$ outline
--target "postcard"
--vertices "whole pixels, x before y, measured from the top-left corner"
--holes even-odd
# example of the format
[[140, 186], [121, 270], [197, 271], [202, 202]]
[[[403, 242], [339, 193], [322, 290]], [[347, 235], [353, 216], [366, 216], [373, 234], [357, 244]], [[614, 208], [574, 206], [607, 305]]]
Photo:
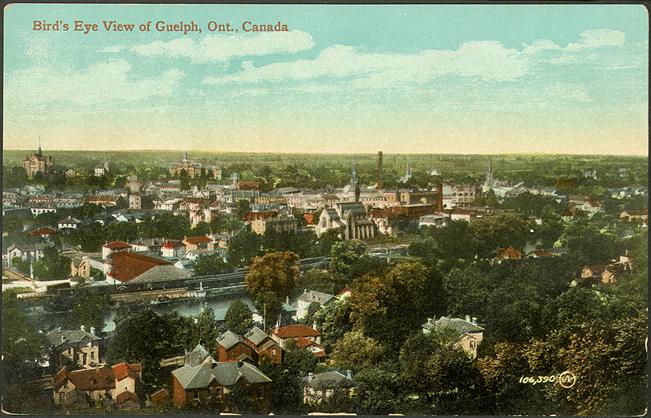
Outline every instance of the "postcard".
[[2, 412], [9, 414], [50, 415], [136, 414], [141, 415], [221, 414], [306, 415], [644, 415], [648, 407], [648, 11], [643, 5], [625, 4], [392, 4], [125, 4], [16, 2], [4, 6], [2, 233]]

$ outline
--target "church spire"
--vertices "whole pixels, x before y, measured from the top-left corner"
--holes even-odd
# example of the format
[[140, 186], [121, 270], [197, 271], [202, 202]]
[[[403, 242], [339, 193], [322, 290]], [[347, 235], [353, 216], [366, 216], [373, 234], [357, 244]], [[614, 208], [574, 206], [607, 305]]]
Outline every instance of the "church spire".
[[38, 140], [39, 138], [38, 143], [38, 155], [42, 155], [41, 144], [41, 139], [39, 134]]
[[356, 166], [356, 159], [354, 155], [353, 156], [352, 170], [351, 183], [351, 189], [354, 193], [355, 198], [354, 199], [355, 203], [359, 201], [360, 192], [361, 192], [358, 180]]

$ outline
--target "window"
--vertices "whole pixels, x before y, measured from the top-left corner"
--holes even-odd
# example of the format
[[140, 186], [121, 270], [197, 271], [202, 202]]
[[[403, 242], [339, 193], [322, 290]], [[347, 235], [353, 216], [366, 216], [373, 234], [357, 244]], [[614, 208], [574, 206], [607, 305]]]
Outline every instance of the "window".
[[96, 352], [92, 351], [91, 350], [90, 355], [91, 360], [94, 360], [95, 358], [95, 353]]

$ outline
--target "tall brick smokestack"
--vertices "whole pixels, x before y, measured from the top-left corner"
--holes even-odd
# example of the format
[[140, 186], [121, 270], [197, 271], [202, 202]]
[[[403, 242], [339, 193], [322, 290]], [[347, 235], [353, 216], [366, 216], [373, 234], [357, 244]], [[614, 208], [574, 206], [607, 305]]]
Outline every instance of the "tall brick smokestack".
[[437, 202], [436, 203], [438, 212], [442, 212], [443, 210], [443, 184], [439, 182], [437, 186], [438, 190]]
[[382, 191], [383, 187], [383, 155], [382, 151], [378, 151], [377, 172], [377, 189]]

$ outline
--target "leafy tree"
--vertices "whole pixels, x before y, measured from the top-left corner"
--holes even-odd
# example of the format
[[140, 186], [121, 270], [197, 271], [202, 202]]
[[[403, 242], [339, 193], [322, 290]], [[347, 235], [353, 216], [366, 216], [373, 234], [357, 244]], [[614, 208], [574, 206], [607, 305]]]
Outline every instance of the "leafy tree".
[[237, 267], [248, 266], [253, 258], [257, 256], [261, 253], [261, 239], [257, 234], [247, 229], [243, 229], [230, 240], [227, 258], [230, 264]]
[[299, 268], [298, 257], [295, 253], [287, 252], [279, 252], [275, 253], [269, 253], [254, 259], [249, 271], [245, 278], [246, 287], [253, 297], [256, 308], [260, 311], [266, 310], [266, 322], [265, 327], [269, 327], [273, 325], [281, 311], [283, 303], [287, 297], [291, 295], [297, 279], [299, 275]]
[[15, 294], [10, 292], [2, 292], [2, 321], [3, 325], [2, 340], [2, 360], [3, 380], [5, 384], [12, 383], [25, 379], [35, 378], [31, 374], [35, 360], [39, 360], [45, 345], [44, 335], [39, 334], [35, 326], [25, 312], [25, 308], [17, 298]]
[[306, 375], [311, 372], [314, 372], [317, 366], [318, 361], [312, 353], [306, 349], [298, 348], [292, 339], [285, 347], [286, 351], [283, 365], [292, 373], [296, 375]]
[[92, 326], [97, 330], [97, 333], [101, 333], [105, 325], [104, 320], [106, 313], [112, 307], [112, 302], [109, 295], [89, 292], [76, 291], [73, 295], [71, 303], [71, 309], [70, 322], [72, 327], [77, 329], [83, 324], [89, 331]]
[[351, 331], [353, 327], [350, 317], [351, 310], [349, 301], [345, 300], [336, 300], [327, 304], [314, 314], [314, 320], [321, 334], [321, 342], [327, 352], [333, 351], [333, 345], [343, 337], [345, 333]]
[[248, 306], [239, 299], [232, 302], [231, 303], [226, 313], [225, 318], [226, 324], [231, 331], [242, 336], [253, 324], [252, 313]]
[[19, 257], [13, 257], [11, 261], [11, 264], [15, 269], [24, 274], [29, 274], [30, 270], [30, 265], [28, 261], [26, 261]]
[[194, 270], [197, 275], [206, 275], [219, 274], [228, 272], [232, 270], [231, 266], [226, 262], [220, 254], [214, 253], [216, 254], [204, 254], [199, 256], [194, 263]]
[[241, 199], [237, 201], [236, 214], [239, 219], [243, 219], [246, 214], [250, 211], [250, 201], [247, 199]]
[[338, 242], [332, 246], [330, 257], [331, 255], [330, 270], [334, 273], [350, 278], [357, 277], [362, 271], [359, 267], [368, 256], [366, 253], [366, 246], [362, 241], [356, 240]]
[[385, 349], [377, 341], [369, 337], [364, 336], [361, 331], [351, 331], [344, 334], [342, 339], [338, 340], [334, 345], [331, 357], [335, 363], [341, 368], [351, 370], [355, 372], [376, 368], [385, 355]]

